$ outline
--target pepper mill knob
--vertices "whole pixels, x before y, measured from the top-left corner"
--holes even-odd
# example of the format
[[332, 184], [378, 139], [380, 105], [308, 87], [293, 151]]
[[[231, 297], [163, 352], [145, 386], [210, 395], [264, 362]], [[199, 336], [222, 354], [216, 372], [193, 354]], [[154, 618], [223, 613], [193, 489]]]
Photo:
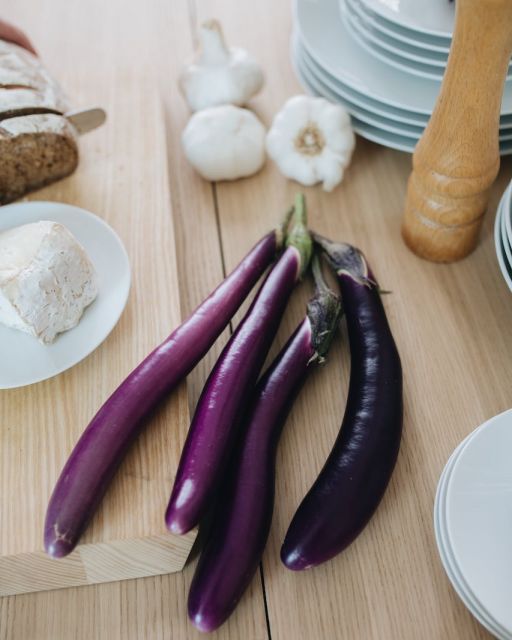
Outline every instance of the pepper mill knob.
[[512, 0], [457, 0], [456, 5], [455, 27], [447, 66], [439, 95], [431, 118], [414, 152], [412, 172], [409, 179], [402, 233], [405, 242], [413, 252], [422, 257], [437, 262], [451, 262], [463, 258], [475, 248], [488, 201], [490, 188], [499, 170], [499, 121], [502, 96], [512, 50]]

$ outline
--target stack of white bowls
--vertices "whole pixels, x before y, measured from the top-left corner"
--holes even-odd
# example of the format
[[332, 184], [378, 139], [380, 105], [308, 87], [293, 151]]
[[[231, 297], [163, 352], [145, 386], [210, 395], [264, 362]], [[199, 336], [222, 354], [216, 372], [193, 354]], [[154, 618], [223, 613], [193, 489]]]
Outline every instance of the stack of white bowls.
[[468, 436], [452, 454], [442, 474], [437, 491], [434, 510], [434, 522], [437, 544], [444, 568], [457, 593], [471, 612], [495, 637], [505, 640], [512, 639], [512, 439], [512, 409], [489, 420]]
[[495, 246], [500, 268], [504, 278], [510, 290], [512, 291], [512, 182], [503, 195], [499, 205], [495, 221]]
[[[445, 0], [295, 0], [295, 26], [292, 44], [292, 58], [298, 77], [307, 91], [344, 104], [352, 116], [354, 129], [362, 136], [389, 147], [412, 152], [430, 117], [439, 91], [448, 56], [454, 23], [454, 3]], [[502, 104], [500, 126], [500, 146], [502, 155], [512, 154], [512, 79], [509, 72]]]

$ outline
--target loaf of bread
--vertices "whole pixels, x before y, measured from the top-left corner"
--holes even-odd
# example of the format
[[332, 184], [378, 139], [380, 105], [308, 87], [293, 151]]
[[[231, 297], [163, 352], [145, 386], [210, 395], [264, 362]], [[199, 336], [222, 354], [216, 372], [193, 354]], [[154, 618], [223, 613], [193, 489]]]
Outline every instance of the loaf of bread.
[[22, 196], [28, 192], [53, 182], [72, 173], [78, 164], [77, 134], [73, 127], [62, 114], [69, 108], [59, 86], [35, 56], [14, 44], [0, 40], [0, 204], [4, 204]]

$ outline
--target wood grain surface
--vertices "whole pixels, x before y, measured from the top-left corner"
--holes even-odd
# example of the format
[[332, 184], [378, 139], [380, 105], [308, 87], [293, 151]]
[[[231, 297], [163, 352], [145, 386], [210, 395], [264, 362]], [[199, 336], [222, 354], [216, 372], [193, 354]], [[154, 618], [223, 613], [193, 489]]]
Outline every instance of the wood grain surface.
[[[103, 12], [107, 20], [95, 29], [95, 44], [86, 57], [78, 52], [87, 50], [90, 33], [81, 29], [73, 39], [73, 47], [78, 47], [77, 56], [63, 56], [57, 47], [45, 49], [45, 32], [51, 28], [53, 13], [49, 8], [31, 29], [32, 15], [27, 2], [25, 10], [31, 17], [19, 17], [41, 43], [41, 53], [49, 68], [54, 69], [75, 106], [87, 106], [100, 102], [109, 115], [107, 125], [81, 139], [82, 160], [78, 172], [67, 180], [29, 196], [33, 199], [59, 200], [79, 205], [99, 215], [119, 233], [128, 251], [132, 272], [132, 287], [126, 309], [113, 333], [91, 356], [63, 375], [29, 387], [1, 392], [0, 526], [0, 595], [154, 575], [182, 569], [196, 534], [183, 537], [169, 535], [164, 524], [164, 513], [189, 420], [188, 401], [184, 384], [154, 417], [121, 468], [76, 552], [58, 562], [48, 557], [42, 550], [44, 516], [50, 495], [65, 462], [82, 431], [104, 401], [135, 366], [178, 325], [181, 317], [176, 256], [168, 177], [164, 116], [155, 70], [150, 73], [152, 52], [143, 50], [149, 35], [136, 13], [124, 12], [124, 32], [117, 39], [116, 56], [110, 55], [113, 37], [109, 26], [116, 20], [114, 6]], [[61, 12], [59, 22], [64, 34], [92, 17], [82, 3]]]
[[[348, 347], [344, 329], [333, 347], [328, 363], [311, 378], [294, 408], [285, 429], [279, 452], [274, 522], [261, 569], [229, 622], [211, 637], [220, 639], [275, 640], [411, 640], [471, 640], [490, 637], [461, 604], [443, 571], [435, 546], [432, 512], [435, 490], [442, 468], [454, 447], [484, 420], [510, 406], [512, 299], [498, 269], [492, 238], [493, 211], [510, 176], [511, 163], [507, 160], [491, 193], [490, 215], [485, 219], [480, 246], [469, 258], [453, 265], [437, 265], [420, 260], [407, 250], [400, 237], [400, 224], [411, 157], [359, 139], [356, 153], [342, 185], [329, 195], [316, 188], [306, 189], [311, 226], [329, 236], [355, 243], [364, 250], [383, 287], [393, 292], [383, 299], [403, 361], [405, 384], [404, 438], [396, 471], [381, 507], [359, 539], [337, 559], [314, 570], [298, 574], [287, 571], [279, 562], [279, 548], [292, 514], [330, 450], [342, 418], [348, 378]], [[57, 53], [65, 47], [69, 56], [85, 65], [83, 34], [87, 29], [92, 41], [99, 17], [121, 31], [123, 12], [138, 12], [154, 62], [149, 72], [162, 94], [168, 154], [170, 194], [176, 231], [182, 312], [187, 314], [265, 231], [272, 227], [292, 200], [298, 186], [280, 176], [270, 161], [259, 175], [233, 184], [207, 185], [183, 161], [179, 138], [188, 114], [176, 87], [176, 72], [192, 48], [194, 23], [212, 15], [222, 20], [228, 40], [252, 50], [262, 62], [268, 79], [264, 91], [251, 105], [266, 124], [287, 97], [299, 91], [288, 57], [291, 14], [289, 3], [264, 0], [243, 7], [232, 0], [203, 0], [199, 3], [156, 0], [149, 4], [91, 1], [82, 7], [77, 0], [46, 0], [36, 12], [31, 0], [11, 0], [6, 7], [33, 35], [56, 72], [64, 65]], [[194, 566], [192, 561], [183, 573], [0, 599], [0, 640], [120, 640], [187, 639], [200, 637], [186, 620], [186, 597]], [[301, 284], [281, 327], [273, 352], [279, 348], [302, 314], [310, 284]], [[190, 379], [189, 400], [192, 409], [216, 352], [212, 353]], [[46, 190], [45, 197], [68, 193], [82, 203], [67, 181]], [[153, 187], [153, 176], [140, 177], [147, 191]], [[45, 17], [49, 10], [59, 21]], [[120, 110], [131, 107], [119, 101]], [[100, 179], [97, 190], [106, 188]]]

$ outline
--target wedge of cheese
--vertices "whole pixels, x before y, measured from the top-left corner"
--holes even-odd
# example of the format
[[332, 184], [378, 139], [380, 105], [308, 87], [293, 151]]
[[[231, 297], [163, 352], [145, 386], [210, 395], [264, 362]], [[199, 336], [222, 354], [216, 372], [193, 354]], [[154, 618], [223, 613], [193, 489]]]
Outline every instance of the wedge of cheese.
[[26, 332], [36, 337], [43, 343], [52, 343], [58, 334], [77, 325], [85, 308], [97, 297], [98, 285], [96, 272], [84, 249], [64, 225], [50, 221], [42, 221], [24, 225], [0, 233], [0, 322], [12, 328]]

